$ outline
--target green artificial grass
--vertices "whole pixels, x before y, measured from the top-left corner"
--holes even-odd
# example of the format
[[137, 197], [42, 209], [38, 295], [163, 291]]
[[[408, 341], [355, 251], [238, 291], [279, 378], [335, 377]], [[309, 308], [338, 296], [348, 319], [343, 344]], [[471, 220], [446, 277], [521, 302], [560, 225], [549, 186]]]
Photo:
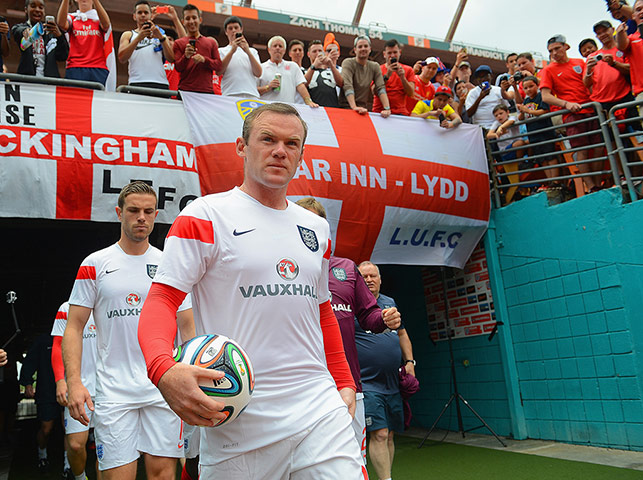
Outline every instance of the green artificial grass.
[[[393, 479], [408, 480], [446, 479], [481, 480], [485, 479], [536, 480], [616, 480], [643, 479], [643, 472], [639, 471], [594, 464], [484, 448], [448, 443], [440, 443], [427, 441], [421, 449], [417, 448], [421, 439], [396, 435], [395, 442], [396, 449], [392, 473]], [[378, 480], [369, 459], [368, 469], [370, 480]]]

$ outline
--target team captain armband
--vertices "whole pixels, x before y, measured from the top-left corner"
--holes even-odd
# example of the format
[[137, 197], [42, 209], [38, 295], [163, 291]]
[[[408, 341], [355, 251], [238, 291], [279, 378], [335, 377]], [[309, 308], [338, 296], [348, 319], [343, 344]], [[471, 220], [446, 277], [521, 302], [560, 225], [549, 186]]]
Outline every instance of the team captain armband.
[[163, 374], [175, 364], [171, 354], [177, 329], [176, 312], [186, 296], [184, 292], [168, 285], [157, 283], [153, 283], [149, 291], [140, 316], [138, 331], [138, 340], [145, 359], [148, 375], [153, 384], [157, 385]]
[[336, 384], [338, 390], [345, 388], [350, 388], [356, 391], [356, 388], [345, 354], [340, 330], [329, 300], [319, 305], [320, 311], [320, 321], [323, 337], [325, 354], [328, 368]]

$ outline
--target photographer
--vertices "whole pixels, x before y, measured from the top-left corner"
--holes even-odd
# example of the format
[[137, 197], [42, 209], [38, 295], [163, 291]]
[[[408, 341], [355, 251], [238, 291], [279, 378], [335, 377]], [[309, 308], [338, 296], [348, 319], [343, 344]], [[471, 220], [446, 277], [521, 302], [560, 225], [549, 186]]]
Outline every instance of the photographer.
[[473, 83], [477, 86], [468, 93], [465, 104], [467, 114], [473, 123], [481, 126], [487, 129], [494, 123], [495, 119], [493, 114], [493, 110], [497, 105], [502, 103], [509, 106], [508, 102], [511, 98], [507, 91], [497, 86], [490, 84], [492, 72], [491, 68], [486, 65], [480, 65], [473, 74]]
[[138, 0], [134, 6], [133, 17], [137, 24], [137, 29], [124, 32], [121, 36], [119, 45], [118, 58], [121, 63], [128, 63], [129, 85], [151, 88], [169, 89], [169, 85], [164, 67], [164, 61], [174, 62], [173, 44], [169, 41], [163, 30], [151, 21], [155, 16], [162, 13], [168, 15], [173, 21], [178, 31], [183, 31], [183, 27], [179, 20], [174, 7], [170, 6], [151, 7], [147, 0]]
[[308, 83], [307, 85], [312, 101], [321, 106], [339, 108], [337, 87], [343, 87], [343, 80], [340, 72], [337, 67], [336, 63], [339, 56], [339, 49], [336, 43], [328, 43], [325, 52], [321, 40], [312, 40], [308, 49], [308, 54], [311, 64], [310, 68], [306, 71], [305, 78]]
[[[32, 0], [26, 3], [25, 10], [27, 21], [13, 26], [11, 30], [12, 35], [19, 48], [21, 55], [17, 73], [25, 75], [32, 75], [42, 77], [60, 77], [57, 61], [65, 61], [69, 53], [69, 44], [56, 24], [54, 17], [45, 15], [45, 7], [44, 0]], [[34, 27], [38, 28], [42, 26], [43, 34], [29, 40], [30, 33]], [[2, 22], [0, 26], [0, 33], [4, 39], [5, 33], [1, 27], [7, 22]]]
[[235, 16], [229, 16], [224, 22], [224, 30], [229, 42], [228, 46], [219, 49], [219, 54], [223, 64], [217, 71], [218, 75], [222, 77], [221, 86], [223, 95], [237, 96], [245, 98], [259, 98], [256, 81], [262, 74], [261, 64], [257, 50], [250, 47], [243, 33], [243, 25], [241, 19]]
[[[380, 66], [385, 84], [386, 91], [388, 98], [392, 114], [403, 115], [409, 116], [410, 112], [406, 109], [407, 98], [412, 98], [415, 93], [415, 75], [411, 67], [400, 63], [400, 59], [402, 51], [400, 43], [397, 40], [393, 39], [386, 42], [383, 52], [385, 63]], [[374, 95], [372, 111], [379, 113], [384, 109], [378, 95]]]

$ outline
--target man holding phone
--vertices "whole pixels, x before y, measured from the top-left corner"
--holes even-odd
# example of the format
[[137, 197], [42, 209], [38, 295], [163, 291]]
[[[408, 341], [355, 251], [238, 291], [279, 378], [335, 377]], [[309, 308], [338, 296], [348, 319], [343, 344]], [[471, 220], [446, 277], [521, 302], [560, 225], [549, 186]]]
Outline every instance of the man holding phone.
[[[53, 16], [46, 16], [44, 0], [29, 0], [25, 5], [26, 22], [14, 25], [11, 30], [13, 38], [20, 48], [21, 56], [17, 72], [18, 74], [60, 78], [57, 61], [66, 61], [69, 51], [69, 44], [58, 27]], [[4, 46], [6, 42], [5, 36], [8, 30], [8, 25], [3, 18], [0, 24], [0, 45], [4, 56]], [[27, 42], [22, 40], [28, 38], [32, 29], [38, 25], [42, 25], [44, 33], [33, 41]], [[6, 24], [6, 31], [2, 28]]]
[[164, 67], [164, 61], [174, 62], [174, 54], [171, 42], [167, 41], [165, 33], [161, 28], [154, 24], [152, 20], [155, 15], [166, 14], [173, 20], [175, 28], [179, 31], [184, 30], [173, 7], [159, 6], [153, 9], [147, 0], [138, 0], [134, 6], [133, 20], [138, 24], [135, 30], [127, 31], [122, 34], [119, 45], [118, 58], [121, 63], [128, 63], [129, 85], [151, 88], [168, 89], [169, 85]]
[[219, 53], [222, 60], [222, 67], [216, 71], [222, 78], [221, 86], [223, 95], [233, 96], [259, 99], [259, 93], [257, 89], [257, 79], [261, 77], [263, 71], [257, 50], [250, 47], [243, 33], [243, 25], [241, 19], [235, 16], [230, 16], [224, 22], [224, 30], [229, 42], [227, 46], [219, 49]]
[[221, 69], [221, 61], [216, 40], [214, 38], [201, 35], [200, 28], [202, 21], [201, 11], [195, 5], [187, 3], [183, 8], [183, 24], [188, 36], [178, 39], [174, 44], [175, 68], [181, 75], [178, 90], [213, 94], [212, 72]]
[[343, 79], [339, 70], [336, 64], [339, 57], [339, 49], [335, 42], [327, 43], [325, 52], [321, 40], [314, 40], [310, 42], [308, 50], [308, 55], [311, 65], [305, 74], [307, 85], [312, 101], [321, 106], [339, 108], [337, 87], [343, 87]]
[[508, 101], [510, 98], [506, 91], [497, 86], [490, 84], [492, 73], [491, 67], [484, 65], [480, 65], [475, 71], [473, 75], [473, 83], [478, 87], [469, 91], [465, 103], [467, 114], [473, 123], [488, 129], [494, 123], [495, 119], [493, 111], [496, 105], [503, 103], [509, 107]]
[[[414, 97], [415, 91], [415, 75], [411, 67], [403, 64], [400, 61], [402, 51], [400, 43], [396, 39], [391, 39], [385, 43], [384, 49], [382, 53], [385, 61], [380, 67], [381, 69], [392, 114], [403, 115], [408, 116], [410, 113], [407, 108], [407, 99]], [[374, 95], [373, 100], [373, 112], [381, 112], [383, 107], [378, 95]]]

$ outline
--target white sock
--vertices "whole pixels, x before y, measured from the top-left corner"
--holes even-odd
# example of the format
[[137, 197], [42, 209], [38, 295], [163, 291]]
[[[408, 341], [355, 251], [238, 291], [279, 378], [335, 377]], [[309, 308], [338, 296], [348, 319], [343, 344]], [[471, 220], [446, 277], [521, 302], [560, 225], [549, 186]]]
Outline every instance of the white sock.
[[75, 476], [75, 480], [86, 480], [86, 474], [84, 470], [82, 473], [83, 474], [77, 475]]
[[42, 459], [47, 459], [47, 450], [46, 448], [42, 449], [38, 447], [38, 456], [39, 460]]
[[69, 464], [67, 452], [65, 450], [64, 455], [64, 470], [70, 469], [70, 464]]

